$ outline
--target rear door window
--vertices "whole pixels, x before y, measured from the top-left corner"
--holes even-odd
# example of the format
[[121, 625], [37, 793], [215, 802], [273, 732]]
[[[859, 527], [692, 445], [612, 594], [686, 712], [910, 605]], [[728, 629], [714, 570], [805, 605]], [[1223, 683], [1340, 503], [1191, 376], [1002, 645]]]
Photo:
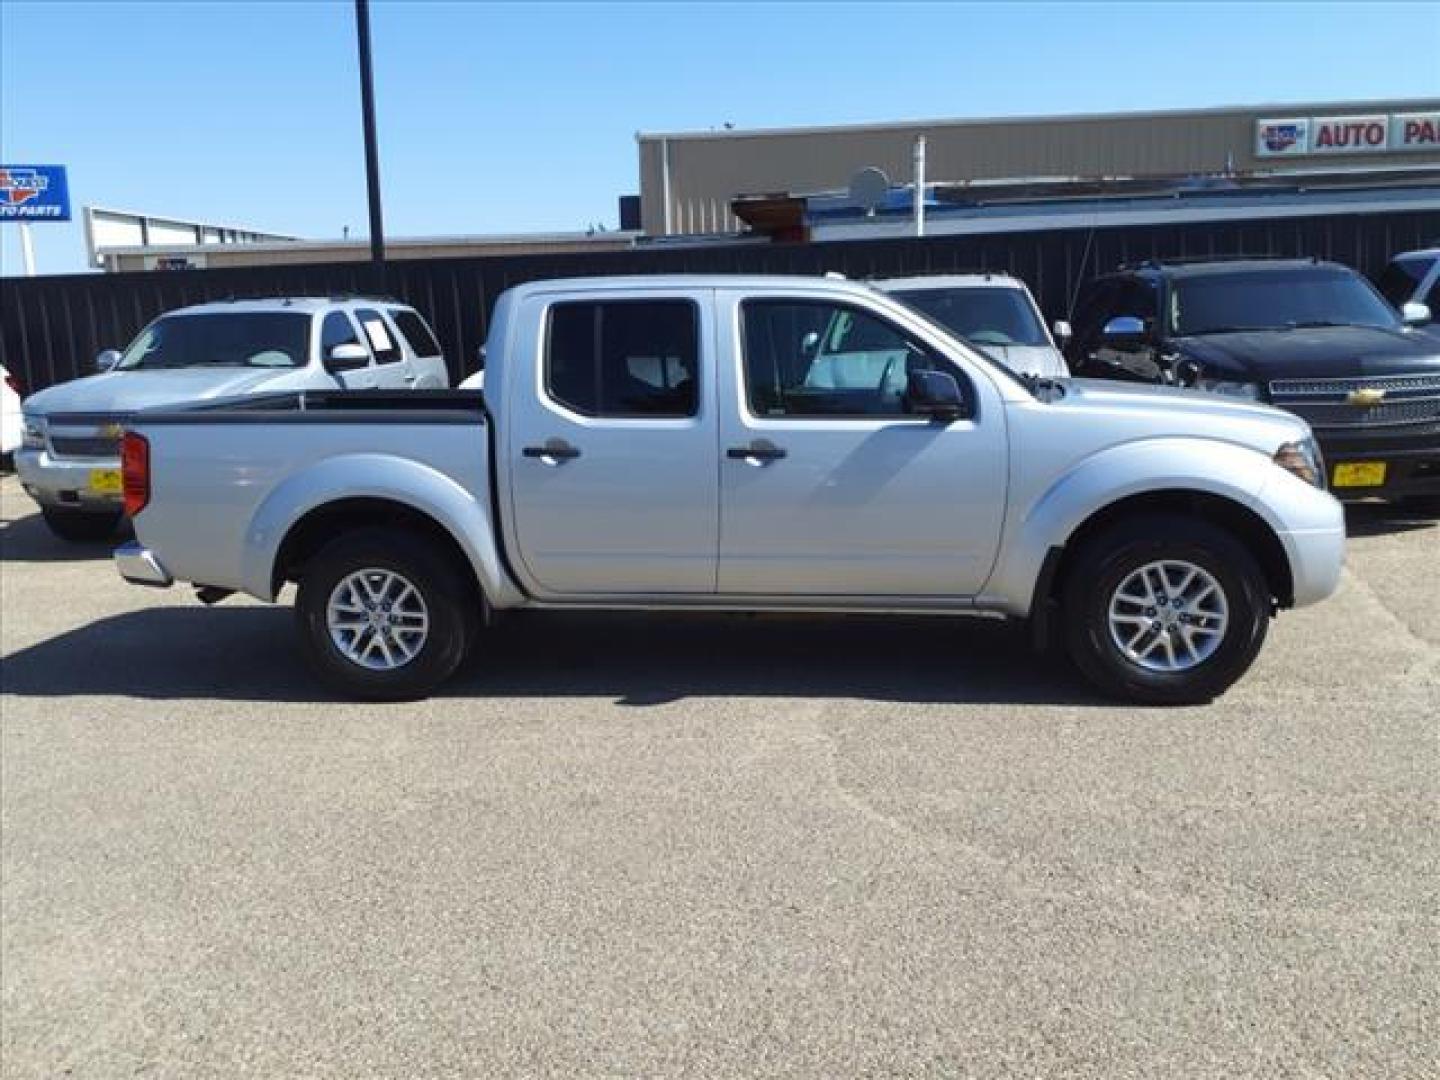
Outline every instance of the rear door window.
[[564, 302], [550, 308], [546, 343], [545, 384], [547, 393], [556, 402], [583, 416], [623, 418], [628, 417], [681, 418], [695, 416], [698, 410], [698, 319], [696, 305], [688, 300]]
[[384, 319], [380, 312], [374, 309], [358, 309], [355, 314], [364, 332], [377, 364], [397, 363], [401, 358], [401, 354], [388, 323]]

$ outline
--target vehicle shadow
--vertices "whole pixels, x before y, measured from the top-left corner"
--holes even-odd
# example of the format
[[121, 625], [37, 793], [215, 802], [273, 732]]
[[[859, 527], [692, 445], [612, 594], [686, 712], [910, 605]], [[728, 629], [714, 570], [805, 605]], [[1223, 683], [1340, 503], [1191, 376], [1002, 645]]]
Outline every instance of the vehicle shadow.
[[1421, 509], [1389, 503], [1374, 502], [1370, 503], [1350, 503], [1345, 506], [1347, 535], [1354, 537], [1380, 536], [1436, 528], [1440, 523], [1440, 506]]
[[107, 539], [95, 542], [75, 542], [63, 540], [51, 533], [40, 513], [36, 512], [11, 520], [0, 520], [0, 562], [51, 563], [108, 560], [116, 547], [130, 538], [131, 532], [128, 523], [123, 524]]
[[[532, 613], [506, 619], [480, 641], [474, 655], [437, 696], [499, 698], [597, 697], [636, 707], [729, 696], [843, 698], [889, 702], [1108, 705], [1063, 664], [1036, 656], [1022, 633], [998, 620], [930, 618]], [[148, 609], [112, 616], [16, 652], [4, 660], [3, 689], [10, 694], [39, 697], [122, 696], [159, 700], [194, 698], [237, 701], [319, 702], [337, 699], [316, 682], [300, 656], [290, 612], [281, 608], [179, 606]]]

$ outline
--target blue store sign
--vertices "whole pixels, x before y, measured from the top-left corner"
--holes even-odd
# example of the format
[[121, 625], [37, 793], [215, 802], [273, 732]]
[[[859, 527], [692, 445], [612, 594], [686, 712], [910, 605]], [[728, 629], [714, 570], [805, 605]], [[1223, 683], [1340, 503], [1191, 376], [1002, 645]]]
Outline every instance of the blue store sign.
[[56, 165], [0, 165], [0, 221], [16, 220], [25, 221], [68, 221], [72, 218], [65, 167]]

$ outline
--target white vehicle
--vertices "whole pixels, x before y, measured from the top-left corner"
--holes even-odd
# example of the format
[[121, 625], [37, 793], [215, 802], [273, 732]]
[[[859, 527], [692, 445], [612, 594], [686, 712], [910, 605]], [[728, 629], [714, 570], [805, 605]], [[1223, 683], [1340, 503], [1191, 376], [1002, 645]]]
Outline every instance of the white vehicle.
[[11, 456], [21, 445], [22, 432], [21, 392], [17, 382], [4, 367], [0, 364], [0, 458], [4, 458], [7, 467]]
[[1070, 373], [1055, 337], [1063, 344], [1071, 334], [1068, 322], [1056, 322], [1054, 338], [1048, 330], [1034, 298], [1023, 281], [1003, 273], [976, 273], [879, 280], [870, 283], [918, 309], [1017, 374], [1046, 378], [1066, 378]]
[[[452, 673], [494, 610], [511, 608], [989, 613], [1030, 619], [1037, 639], [1063, 639], [1082, 671], [1109, 692], [1152, 702], [1204, 701], [1223, 691], [1251, 665], [1276, 610], [1320, 601], [1341, 577], [1345, 523], [1304, 420], [1268, 406], [1186, 391], [1074, 380], [1023, 382], [909, 306], [858, 283], [797, 277], [660, 277], [531, 282], [500, 296], [489, 331], [486, 391], [413, 395], [280, 394], [140, 414], [123, 439], [124, 489], [137, 540], [115, 552], [125, 579], [158, 587], [189, 580], [209, 603], [236, 589], [270, 602], [294, 580], [302, 645], [322, 677], [347, 693], [383, 699], [424, 695]], [[815, 338], [844, 314], [849, 321], [831, 353], [817, 351]], [[837, 385], [837, 366], [874, 372], [870, 385]]]
[[106, 349], [96, 361], [101, 373], [43, 390], [24, 401], [23, 446], [14, 457], [25, 490], [38, 502], [53, 533], [70, 540], [102, 539], [111, 533], [122, 516], [118, 442], [127, 418], [143, 408], [278, 391], [352, 389], [417, 390], [449, 387], [446, 362], [430, 328], [414, 309], [389, 300], [361, 298], [288, 298], [215, 302], [169, 312], [146, 326], [123, 353]]

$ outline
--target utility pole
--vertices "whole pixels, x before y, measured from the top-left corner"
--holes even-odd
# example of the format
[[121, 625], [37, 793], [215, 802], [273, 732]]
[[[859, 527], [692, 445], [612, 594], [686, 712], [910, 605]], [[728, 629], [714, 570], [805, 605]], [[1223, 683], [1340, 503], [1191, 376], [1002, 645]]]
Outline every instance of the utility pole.
[[922, 238], [925, 234], [925, 186], [926, 164], [926, 139], [924, 135], [920, 135], [915, 138], [913, 145], [913, 215], [915, 236]]
[[362, 101], [362, 117], [364, 132], [370, 229], [371, 257], [375, 264], [383, 264], [385, 256], [377, 141], [376, 134], [368, 0], [355, 0]]

